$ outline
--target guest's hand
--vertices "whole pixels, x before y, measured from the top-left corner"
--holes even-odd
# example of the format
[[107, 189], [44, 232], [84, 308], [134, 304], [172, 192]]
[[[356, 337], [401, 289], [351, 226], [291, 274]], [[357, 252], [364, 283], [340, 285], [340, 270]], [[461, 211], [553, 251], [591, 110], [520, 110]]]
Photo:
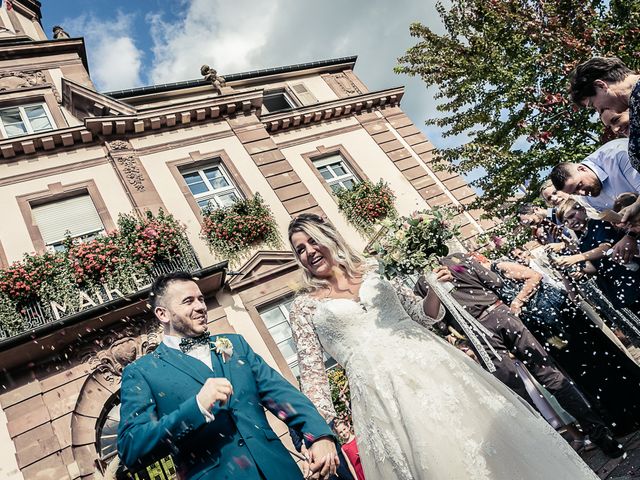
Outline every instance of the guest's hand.
[[618, 213], [622, 216], [621, 221], [622, 226], [628, 226], [635, 223], [636, 225], [640, 219], [640, 203], [637, 199], [636, 202], [621, 209]]
[[568, 255], [570, 256], [565, 256], [557, 257], [554, 262], [557, 265], [561, 267], [567, 267], [575, 264], [582, 260], [580, 258], [578, 255]]
[[216, 401], [219, 401], [221, 406], [224, 406], [228, 401], [233, 392], [233, 388], [230, 382], [225, 378], [208, 378], [197, 395], [197, 400], [202, 407], [209, 410], [213, 407]]
[[632, 261], [633, 257], [638, 254], [637, 240], [627, 235], [626, 235], [613, 246], [612, 257], [614, 260], [624, 264]]
[[558, 242], [556, 243], [552, 243], [548, 244], [544, 247], [545, 251], [558, 253], [562, 251], [566, 246], [563, 242]]
[[569, 273], [569, 276], [575, 280], [580, 280], [586, 276], [587, 274], [583, 271], [579, 270], [581, 271], [576, 271]]
[[339, 462], [335, 444], [332, 438], [320, 438], [313, 443], [309, 449], [309, 457], [311, 465], [311, 479], [325, 480], [331, 475], [335, 475]]
[[453, 280], [454, 278], [451, 272], [448, 267], [444, 266], [438, 266], [440, 267], [436, 267], [433, 271], [436, 276], [436, 279], [440, 282], [444, 282], [442, 283], [454, 281]]
[[510, 306], [510, 310], [514, 315], [519, 316], [521, 312], [523, 307], [523, 303], [520, 301], [516, 299], [514, 299], [511, 304]]

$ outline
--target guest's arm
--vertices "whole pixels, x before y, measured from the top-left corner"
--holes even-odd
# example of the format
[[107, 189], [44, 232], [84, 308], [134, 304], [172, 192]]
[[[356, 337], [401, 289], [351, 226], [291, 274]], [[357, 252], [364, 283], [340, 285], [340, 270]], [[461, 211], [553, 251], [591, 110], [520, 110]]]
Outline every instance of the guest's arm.
[[357, 480], [358, 478], [353, 465], [352, 465], [351, 461], [348, 456], [343, 447], [342, 449], [343, 457], [344, 459], [354, 480]]
[[606, 252], [611, 248], [611, 243], [603, 242], [595, 248], [586, 252], [572, 255], [559, 257], [555, 260], [555, 264], [562, 267], [565, 267], [573, 265], [577, 263], [588, 261], [598, 260], [606, 256]]
[[511, 309], [514, 314], [519, 314], [522, 308], [539, 287], [540, 283], [542, 279], [542, 275], [530, 268], [523, 265], [511, 262], [498, 262], [495, 267], [506, 277], [515, 280], [523, 282], [523, 286], [511, 303]]

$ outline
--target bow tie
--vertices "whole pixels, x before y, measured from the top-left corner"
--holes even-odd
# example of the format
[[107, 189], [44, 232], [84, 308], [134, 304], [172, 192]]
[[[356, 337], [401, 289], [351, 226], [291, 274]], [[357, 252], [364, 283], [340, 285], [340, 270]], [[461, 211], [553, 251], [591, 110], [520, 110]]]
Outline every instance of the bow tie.
[[210, 333], [206, 332], [196, 337], [186, 337], [181, 339], [179, 345], [180, 350], [185, 354], [195, 347], [201, 345], [209, 345]]

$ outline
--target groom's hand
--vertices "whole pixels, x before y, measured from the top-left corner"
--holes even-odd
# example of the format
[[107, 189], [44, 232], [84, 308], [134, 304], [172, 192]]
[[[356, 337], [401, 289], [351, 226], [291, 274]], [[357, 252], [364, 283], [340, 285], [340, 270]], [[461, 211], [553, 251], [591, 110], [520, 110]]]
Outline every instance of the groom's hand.
[[233, 388], [230, 382], [225, 378], [209, 378], [205, 383], [197, 395], [197, 400], [202, 407], [209, 410], [213, 407], [216, 401], [219, 401], [221, 406], [223, 406], [228, 402], [229, 398], [233, 393]]
[[335, 444], [331, 438], [320, 438], [313, 443], [309, 449], [309, 457], [311, 464], [311, 476], [308, 478], [322, 480], [326, 479], [331, 475], [335, 475], [339, 462]]

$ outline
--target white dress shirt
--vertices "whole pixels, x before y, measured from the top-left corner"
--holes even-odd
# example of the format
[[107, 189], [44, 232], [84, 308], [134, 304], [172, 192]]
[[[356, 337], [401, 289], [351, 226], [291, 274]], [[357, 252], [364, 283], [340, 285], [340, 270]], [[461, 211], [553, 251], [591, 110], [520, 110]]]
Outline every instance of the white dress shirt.
[[[198, 345], [191, 348], [187, 354], [189, 356], [204, 363], [209, 369], [213, 371], [210, 346], [206, 344], [204, 345]], [[164, 334], [163, 342], [167, 347], [181, 351], [179, 346], [182, 338]], [[214, 415], [208, 410], [201, 405], [196, 396], [196, 401], [200, 410], [204, 416], [207, 423], [215, 419]]]
[[630, 163], [628, 152], [628, 139], [623, 138], [608, 142], [586, 158], [581, 164], [587, 166], [596, 174], [602, 185], [602, 190], [598, 196], [581, 196], [582, 201], [598, 211], [612, 209], [616, 196], [626, 192], [633, 192], [640, 193], [640, 173]]

